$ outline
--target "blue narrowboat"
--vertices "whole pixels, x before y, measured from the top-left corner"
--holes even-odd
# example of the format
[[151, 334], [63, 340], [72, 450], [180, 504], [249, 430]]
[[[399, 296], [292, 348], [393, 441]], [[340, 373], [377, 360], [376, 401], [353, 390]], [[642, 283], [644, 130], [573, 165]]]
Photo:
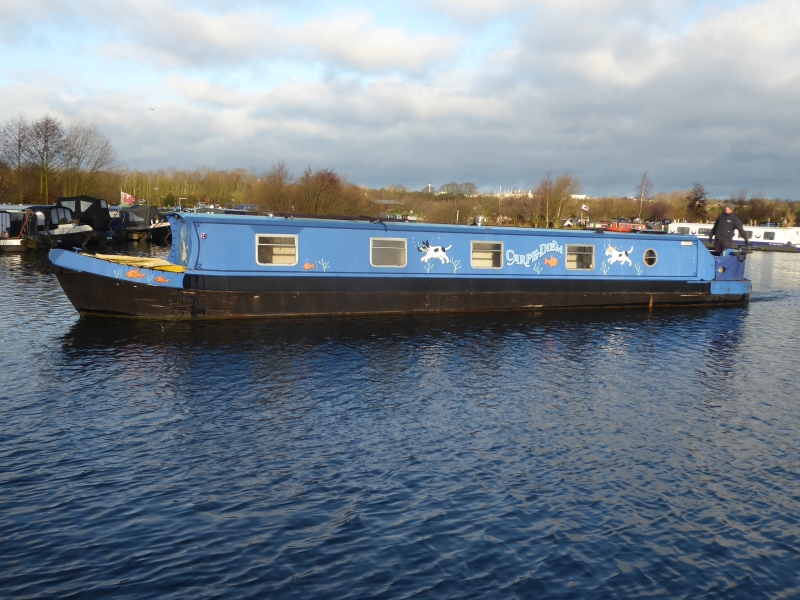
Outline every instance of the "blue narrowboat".
[[752, 284], [744, 275], [746, 253], [738, 252], [715, 258], [694, 236], [662, 234], [411, 223], [377, 219], [338, 219], [212, 214], [170, 213], [172, 244], [168, 260], [52, 250], [49, 258], [59, 269], [58, 280], [79, 313], [167, 319], [386, 313], [529, 310], [560, 308], [738, 303], [748, 302]]

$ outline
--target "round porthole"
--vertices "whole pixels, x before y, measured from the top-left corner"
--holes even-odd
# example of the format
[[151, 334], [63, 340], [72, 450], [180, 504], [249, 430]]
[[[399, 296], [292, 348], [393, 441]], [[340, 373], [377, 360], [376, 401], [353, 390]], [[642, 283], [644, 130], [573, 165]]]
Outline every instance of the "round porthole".
[[657, 262], [658, 257], [656, 251], [652, 249], [649, 249], [645, 251], [643, 259], [646, 265], [650, 267], [654, 266]]

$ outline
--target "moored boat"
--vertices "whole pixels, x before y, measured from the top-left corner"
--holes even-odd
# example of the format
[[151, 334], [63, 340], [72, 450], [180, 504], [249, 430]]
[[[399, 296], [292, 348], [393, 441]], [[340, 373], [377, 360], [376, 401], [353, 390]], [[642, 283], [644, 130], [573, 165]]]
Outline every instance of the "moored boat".
[[[800, 252], [800, 227], [782, 227], [761, 225], [743, 227], [749, 238], [749, 245], [759, 250], [786, 252]], [[713, 228], [713, 223], [671, 222], [668, 227], [668, 232], [684, 235], [691, 235], [699, 238], [702, 243], [708, 247], [713, 247], [713, 243], [708, 242], [708, 238]], [[734, 245], [739, 246], [746, 245], [744, 241], [736, 230], [733, 240]]]
[[80, 224], [74, 221], [72, 212], [67, 208], [56, 205], [33, 205], [25, 209], [23, 222], [21, 228], [22, 245], [28, 250], [37, 251], [45, 251], [55, 248], [83, 248], [93, 238], [94, 230], [89, 226]]
[[623, 218], [614, 218], [605, 228], [605, 230], [610, 232], [633, 233], [647, 230], [646, 224], [634, 222]]
[[174, 213], [168, 215], [172, 230], [172, 245], [168, 260], [96, 255], [62, 250], [51, 251], [49, 260], [61, 270], [57, 278], [79, 313], [172, 319], [344, 314], [522, 310], [555, 308], [739, 303], [748, 301], [752, 285], [744, 276], [745, 252], [716, 258], [692, 236], [541, 229], [403, 223], [395, 221], [273, 217]]
[[150, 240], [159, 245], [164, 245], [167, 241], [170, 231], [169, 223], [163, 220], [159, 211], [155, 206], [141, 205], [131, 207], [121, 208], [120, 213], [127, 239], [131, 241]]
[[22, 239], [19, 234], [21, 228], [23, 216], [22, 211], [10, 210], [0, 210], [0, 253], [24, 252], [25, 248], [22, 244]]
[[59, 197], [56, 206], [69, 209], [80, 225], [90, 227], [93, 231], [88, 243], [105, 245], [125, 242], [126, 238], [125, 233], [112, 230], [110, 226], [112, 219], [108, 205], [106, 200], [84, 195], [72, 197]]

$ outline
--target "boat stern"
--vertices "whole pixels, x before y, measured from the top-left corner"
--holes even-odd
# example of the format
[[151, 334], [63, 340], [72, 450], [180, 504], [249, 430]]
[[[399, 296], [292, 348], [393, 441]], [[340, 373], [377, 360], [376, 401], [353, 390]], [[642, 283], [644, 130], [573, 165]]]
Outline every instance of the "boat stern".
[[722, 255], [714, 257], [715, 261], [715, 277], [711, 284], [710, 293], [714, 296], [719, 296], [726, 299], [739, 297], [743, 301], [747, 300], [752, 290], [752, 283], [745, 275], [746, 256], [752, 252], [741, 250], [726, 250]]

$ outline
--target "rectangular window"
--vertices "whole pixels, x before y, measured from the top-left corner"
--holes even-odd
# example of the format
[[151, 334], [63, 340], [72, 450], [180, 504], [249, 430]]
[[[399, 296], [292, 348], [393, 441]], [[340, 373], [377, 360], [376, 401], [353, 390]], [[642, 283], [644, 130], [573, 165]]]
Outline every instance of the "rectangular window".
[[274, 265], [289, 266], [297, 264], [297, 248], [298, 240], [296, 235], [292, 235], [288, 236], [284, 235], [257, 235], [257, 263], [261, 265]]
[[405, 267], [407, 263], [406, 239], [394, 238], [370, 238], [370, 264], [375, 267]]
[[[753, 230], [751, 230], [745, 229], [746, 235], [747, 233], [748, 240], [753, 238]], [[736, 235], [737, 237], [739, 234], [737, 230]]]
[[503, 265], [502, 260], [503, 250], [503, 246], [502, 242], [471, 241], [471, 266], [476, 269], [501, 269]]
[[698, 235], [704, 235], [706, 236], [711, 234], [712, 228], [699, 228], [698, 231]]
[[677, 227], [676, 229], [676, 233], [679, 234], [689, 234], [690, 232], [690, 228], [688, 227]]
[[775, 240], [775, 232], [764, 232], [763, 237], [764, 240]]
[[576, 270], [590, 270], [594, 269], [594, 246], [590, 245], [585, 246], [579, 245], [567, 245], [566, 252], [566, 265], [567, 269]]

